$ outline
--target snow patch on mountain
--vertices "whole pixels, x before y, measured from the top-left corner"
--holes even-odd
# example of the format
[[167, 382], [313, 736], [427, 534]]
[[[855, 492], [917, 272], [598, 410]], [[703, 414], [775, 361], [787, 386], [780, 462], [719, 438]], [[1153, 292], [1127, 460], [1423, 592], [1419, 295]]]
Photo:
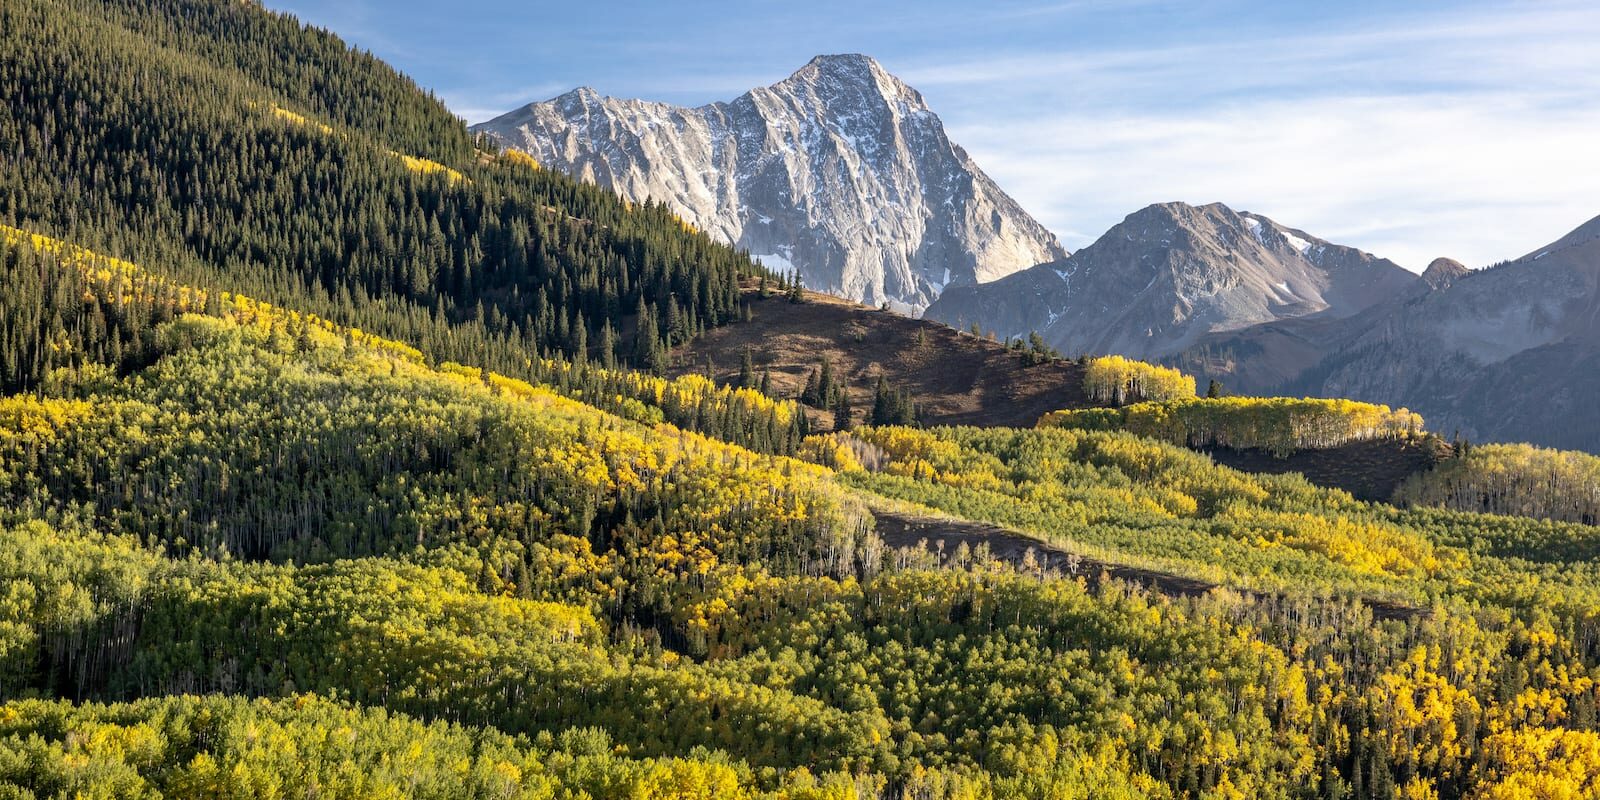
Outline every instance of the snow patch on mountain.
[[1059, 242], [987, 177], [945, 131], [920, 94], [864, 55], [818, 56], [783, 82], [751, 91], [731, 101], [692, 108], [606, 97], [587, 87], [519, 109], [473, 128], [529, 153], [546, 165], [613, 189], [632, 201], [657, 200], [708, 234], [761, 255], [768, 267], [799, 270], [806, 286], [875, 305], [884, 302], [918, 313], [949, 287], [987, 282], [1066, 255]]
[[1162, 358], [1179, 353], [1206, 335], [1296, 317], [1345, 318], [1400, 292], [1420, 279], [1393, 263], [1356, 250], [1305, 237], [1260, 215], [1234, 211], [1218, 203], [1200, 207], [1170, 202], [1150, 206], [1129, 216], [1094, 243], [1061, 262], [1041, 265], [988, 285], [951, 288], [925, 314], [963, 329], [975, 324], [984, 330], [1039, 331], [1048, 343], [1066, 353], [1116, 353], [1141, 358]]

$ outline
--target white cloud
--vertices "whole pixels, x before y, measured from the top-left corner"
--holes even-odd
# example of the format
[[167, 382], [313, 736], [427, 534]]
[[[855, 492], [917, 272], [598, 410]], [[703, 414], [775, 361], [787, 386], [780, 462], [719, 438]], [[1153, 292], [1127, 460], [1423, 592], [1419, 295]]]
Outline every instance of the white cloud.
[[952, 132], [991, 176], [1070, 246], [1083, 246], [1133, 210], [1158, 201], [1219, 202], [1264, 214], [1330, 240], [1361, 247], [1418, 270], [1440, 254], [1478, 265], [1521, 255], [1600, 213], [1600, 67], [1600, 15], [1585, 6], [1542, 4], [1380, 29], [1286, 34], [1073, 54], [1025, 53], [904, 70], [910, 82], [924, 89]]
[[[1082, 246], [1127, 214], [1154, 201], [1225, 202], [1419, 269], [1438, 254], [1480, 264], [1524, 254], [1600, 212], [1600, 14], [1592, 0], [1471, 0], [1459, 3], [1374, 4], [1356, 9], [1314, 4], [1184, 3], [1179, 0], [999, 0], [982, 8], [950, 2], [865, 7], [838, 0], [803, 7], [764, 1], [737, 13], [654, 6], [606, 20], [580, 14], [551, 22], [562, 31], [541, 69], [522, 66], [505, 49], [542, 11], [472, 22], [468, 39], [483, 46], [462, 49], [458, 37], [381, 37], [390, 9], [367, 0], [328, 4], [273, 0], [274, 7], [311, 6], [323, 22], [403, 63], [450, 66], [433, 84], [450, 107], [473, 123], [587, 83], [606, 93], [690, 104], [728, 98], [780, 79], [817, 52], [865, 51], [919, 89], [981, 166], [1070, 246]], [[438, 25], [457, 22], [437, 6]]]
[[1083, 246], [1130, 211], [1158, 201], [1219, 202], [1261, 213], [1329, 240], [1361, 247], [1420, 271], [1434, 256], [1448, 255], [1476, 265], [1520, 255], [1600, 213], [1600, 149], [1593, 144], [1600, 127], [1600, 106], [1554, 112], [1538, 109], [1539, 99], [1513, 95], [1326, 98], [1238, 104], [1202, 114], [1058, 115], [1003, 126], [969, 125], [951, 130], [994, 178], [1071, 246]]

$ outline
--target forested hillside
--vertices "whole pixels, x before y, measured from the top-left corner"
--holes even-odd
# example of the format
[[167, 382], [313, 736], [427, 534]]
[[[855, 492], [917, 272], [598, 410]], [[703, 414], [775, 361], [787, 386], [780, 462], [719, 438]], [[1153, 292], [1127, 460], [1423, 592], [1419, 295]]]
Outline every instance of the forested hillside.
[[[1405, 784], [1455, 796], [1538, 779], [1584, 787], [1595, 734], [1593, 527], [1372, 507], [1290, 478], [1250, 478], [1185, 450], [1122, 434], [1060, 431], [867, 429], [854, 434], [880, 461], [839, 478], [822, 469], [607, 415], [538, 388], [464, 367], [429, 368], [404, 348], [320, 328], [280, 329], [267, 320], [182, 316], [157, 330], [150, 363], [121, 378], [95, 364], [55, 372], [37, 394], [6, 400], [1, 458], [5, 496], [3, 692], [90, 701], [151, 700], [108, 708], [18, 701], [0, 707], [5, 781], [126, 796], [119, 787], [149, 786], [191, 797], [201, 787], [265, 780], [364, 796], [318, 766], [282, 775], [288, 733], [252, 741], [211, 734], [191, 745], [187, 714], [227, 729], [315, 731], [335, 723], [373, 732], [359, 753], [333, 738], [306, 744], [311, 759], [358, 758], [380, 784], [410, 720], [344, 710], [361, 706], [472, 727], [418, 735], [428, 760], [445, 760], [471, 740], [498, 741], [469, 794], [559, 785], [713, 798], [744, 789], [819, 796], [1267, 796], [1378, 796]], [[942, 569], [914, 552], [886, 553], [871, 531], [871, 507], [910, 502], [1009, 525], [1108, 562], [1199, 575], [1252, 591], [1174, 599], [966, 551]], [[284, 698], [266, 705], [155, 698], [198, 693]], [[1363, 604], [1378, 601], [1412, 610], [1380, 624]]]
[[[505, 153], [480, 153], [441, 107], [380, 62], [248, 3], [8, 0], [0, 9], [0, 85], [9, 113], [0, 124], [0, 537], [0, 798], [707, 798], [1282, 798], [1588, 798], [1600, 792], [1600, 529], [1576, 499], [1594, 465], [1560, 456], [1476, 448], [1410, 487], [1412, 507], [1365, 503], [1296, 476], [1239, 473], [1181, 445], [1200, 439], [1299, 447], [1410, 432], [1417, 422], [1397, 411], [1312, 403], [1309, 426], [1293, 402], [1199, 398], [1184, 375], [1127, 362], [1064, 363], [1022, 347], [1002, 357], [1060, 371], [1121, 408], [1071, 412], [1040, 429], [867, 425], [809, 437], [798, 405], [692, 374], [663, 378], [669, 345], [742, 315], [739, 280], [760, 281], [752, 265], [654, 208], [634, 208]], [[886, 546], [879, 521], [915, 518], [1038, 544], [1007, 554], [938, 533], [901, 550]], [[1548, 502], [1534, 509], [1497, 469], [1520, 463]], [[884, 386], [885, 408], [915, 400]], [[1151, 419], [1153, 439], [1119, 428]]]
[[[461, 121], [389, 67], [325, 34], [249, 4], [176, 0], [143, 3], [88, 0], [16, 0], [0, 8], [0, 99], [0, 222], [135, 263], [160, 265], [164, 276], [191, 286], [242, 293], [413, 343], [432, 355], [529, 377], [528, 364], [550, 354], [632, 364], [660, 372], [668, 348], [738, 316], [738, 277], [759, 272], [746, 257], [695, 232], [661, 207], [631, 205], [604, 191], [539, 168], [524, 156], [477, 152]], [[16, 390], [41, 377], [39, 359], [24, 350], [39, 337], [9, 332], [7, 389]], [[125, 346], [135, 333], [119, 321], [110, 322]], [[12, 295], [27, 315], [37, 301]]]

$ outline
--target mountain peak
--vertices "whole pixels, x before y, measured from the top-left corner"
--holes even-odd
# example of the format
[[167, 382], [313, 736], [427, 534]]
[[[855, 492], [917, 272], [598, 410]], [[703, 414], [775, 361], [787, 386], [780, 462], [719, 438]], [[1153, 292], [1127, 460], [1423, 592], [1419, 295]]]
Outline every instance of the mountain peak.
[[810, 68], [831, 73], [858, 74], [863, 71], [883, 71], [881, 65], [873, 57], [860, 53], [847, 53], [843, 54], [819, 54], [809, 61], [800, 71]]
[[1431, 262], [1420, 277], [1426, 284], [1434, 289], [1441, 289], [1447, 287], [1455, 280], [1469, 273], [1470, 269], [1458, 261], [1449, 258], [1441, 257]]
[[1149, 204], [1127, 215], [1116, 228], [1131, 239], [1152, 236], [1162, 237], [1161, 231], [1168, 227], [1187, 228], [1193, 226], [1197, 219], [1205, 215], [1211, 207], [1199, 207], [1180, 201], [1170, 201]]
[[949, 286], [985, 282], [1067, 255], [1057, 240], [978, 169], [966, 152], [952, 143], [921, 95], [865, 54], [819, 54], [786, 79], [730, 100], [689, 109], [650, 101], [604, 97], [587, 86], [473, 127], [532, 154], [540, 163], [612, 189], [635, 202], [649, 197], [669, 204], [678, 215], [715, 238], [745, 249], [773, 269], [800, 272], [806, 285], [874, 305], [886, 302], [903, 311], [920, 312]]
[[928, 110], [925, 102], [917, 91], [889, 72], [878, 62], [869, 55], [851, 53], [818, 55], [783, 81], [769, 88], [780, 91], [802, 89], [815, 91], [830, 103], [856, 104], [865, 98], [868, 102], [880, 97], [892, 106], [899, 105], [905, 110]]
[[1213, 221], [1230, 220], [1236, 218], [1251, 218], [1272, 222], [1264, 217], [1247, 212], [1235, 210], [1220, 202], [1197, 205], [1181, 201], [1167, 201], [1148, 205], [1129, 215], [1124, 221], [1143, 221], [1155, 219], [1169, 220], [1179, 224], [1190, 226], [1202, 219], [1209, 219]]
[[584, 106], [596, 104], [605, 99], [599, 91], [592, 87], [586, 85], [575, 88], [544, 102], [551, 104], [556, 104], [564, 106]]
[[1002, 281], [943, 295], [926, 311], [928, 317], [963, 327], [974, 323], [1009, 336], [1035, 331], [1063, 352], [1118, 353], [1140, 358], [1162, 358], [1182, 351], [1206, 335], [1284, 319], [1316, 315], [1327, 319], [1351, 316], [1407, 289], [1418, 277], [1391, 262], [1351, 248], [1333, 244], [1258, 214], [1236, 211], [1218, 202], [1197, 206], [1179, 201], [1146, 205], [1064, 261], [1039, 266]]

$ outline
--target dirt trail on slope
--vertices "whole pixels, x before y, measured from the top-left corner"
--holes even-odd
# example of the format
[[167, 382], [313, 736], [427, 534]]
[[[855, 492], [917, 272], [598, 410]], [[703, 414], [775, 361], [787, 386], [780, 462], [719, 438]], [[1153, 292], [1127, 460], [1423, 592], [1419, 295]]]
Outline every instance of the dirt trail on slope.
[[[1079, 575], [1094, 583], [1103, 576], [1142, 586], [1159, 593], [1176, 597], [1198, 597], [1223, 586], [1212, 582], [1123, 565], [1112, 564], [1082, 556], [1050, 543], [989, 524], [880, 511], [874, 513], [878, 535], [890, 549], [923, 547], [940, 552], [942, 561], [949, 563], [962, 543], [973, 549], [984, 544], [997, 559], [1012, 563], [1021, 563], [1030, 549], [1038, 566], [1067, 575]], [[1430, 615], [1430, 610], [1388, 601], [1361, 598], [1378, 620], [1403, 620]], [[1271, 594], [1234, 588], [1241, 593], [1258, 598], [1270, 598]], [[941, 540], [944, 545], [942, 552], [937, 550]]]

